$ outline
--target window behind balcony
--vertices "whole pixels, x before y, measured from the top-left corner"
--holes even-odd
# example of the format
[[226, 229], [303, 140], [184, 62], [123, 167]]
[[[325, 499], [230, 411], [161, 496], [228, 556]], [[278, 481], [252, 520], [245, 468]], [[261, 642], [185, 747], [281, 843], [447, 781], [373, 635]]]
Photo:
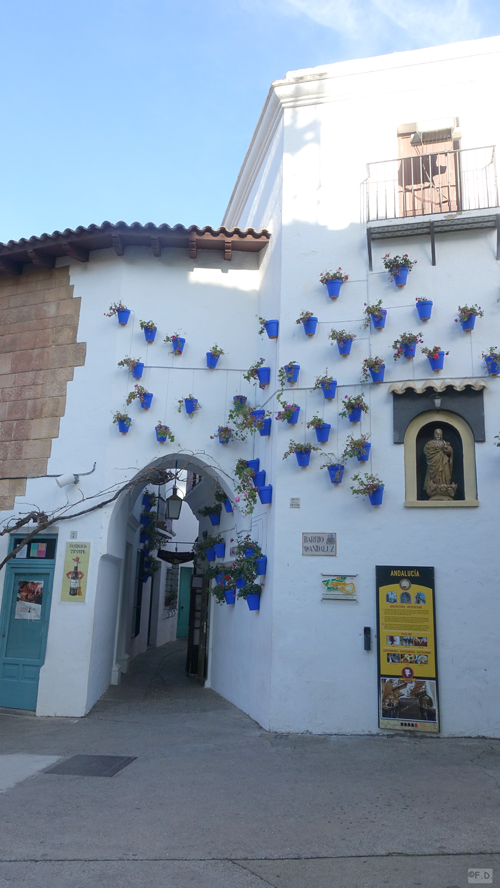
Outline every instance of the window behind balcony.
[[459, 184], [460, 180], [459, 161], [459, 141], [456, 137], [456, 119], [451, 118], [447, 121], [438, 121], [427, 124], [409, 124], [398, 127], [398, 176], [399, 216], [415, 216], [458, 211], [460, 206]]

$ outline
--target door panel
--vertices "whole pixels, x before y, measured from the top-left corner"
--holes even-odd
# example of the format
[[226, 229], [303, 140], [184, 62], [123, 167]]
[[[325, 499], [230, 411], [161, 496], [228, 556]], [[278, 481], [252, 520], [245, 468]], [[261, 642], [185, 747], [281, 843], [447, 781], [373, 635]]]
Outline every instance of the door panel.
[[0, 706], [22, 709], [35, 710], [37, 700], [39, 673], [44, 661], [51, 599], [53, 575], [53, 566], [44, 565], [38, 569], [35, 565], [23, 563], [27, 566], [16, 563], [7, 565], [0, 628]]
[[188, 636], [190, 601], [191, 576], [193, 572], [192, 568], [181, 567], [180, 570], [178, 608], [177, 638], [184, 638]]

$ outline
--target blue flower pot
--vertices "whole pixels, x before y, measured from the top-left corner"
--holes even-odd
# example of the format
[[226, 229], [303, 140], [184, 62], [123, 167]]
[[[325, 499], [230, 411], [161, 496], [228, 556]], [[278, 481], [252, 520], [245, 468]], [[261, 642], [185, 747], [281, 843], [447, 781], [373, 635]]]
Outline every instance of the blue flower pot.
[[403, 356], [408, 359], [411, 359], [415, 357], [416, 343], [405, 343], [403, 346]]
[[162, 443], [164, 444], [167, 440], [167, 434], [159, 431], [156, 427], [155, 429], [156, 437], [158, 443]]
[[242, 407], [246, 404], [247, 400], [247, 397], [242, 395], [237, 395], [233, 397], [233, 402], [236, 408], [237, 407]]
[[228, 605], [234, 605], [235, 603], [235, 597], [236, 595], [235, 590], [230, 590], [224, 592], [225, 603]]
[[152, 510], [152, 504], [148, 495], [146, 493], [142, 498], [142, 505], [144, 509], [148, 512]]
[[215, 561], [215, 552], [214, 548], [210, 548], [206, 550], [205, 556], [207, 560], [207, 561], [211, 562]]
[[469, 332], [474, 329], [476, 319], [476, 315], [473, 314], [466, 320], [461, 321], [461, 325], [464, 332]]
[[340, 464], [335, 464], [337, 465], [327, 466], [331, 482], [335, 484], [338, 484], [342, 482], [345, 466]]
[[298, 420], [300, 409], [300, 407], [296, 407], [293, 412], [291, 416], [288, 418], [287, 422], [290, 424], [295, 424], [299, 421]]
[[140, 535], [140, 544], [143, 545], [147, 545], [149, 542], [149, 537], [146, 532], [141, 532]]
[[363, 449], [360, 454], [360, 455], [357, 456], [358, 461], [368, 461], [370, 453], [371, 446], [371, 442], [365, 442]]
[[253, 558], [255, 553], [255, 552], [254, 548], [248, 548], [244, 550], [244, 557], [249, 558]]
[[141, 378], [143, 374], [144, 366], [144, 362], [137, 362], [134, 367], [132, 374], [134, 378]]
[[323, 391], [324, 397], [326, 399], [331, 399], [335, 398], [337, 385], [337, 381], [333, 379], [331, 383], [321, 382], [321, 387]]
[[312, 336], [315, 334], [318, 322], [318, 317], [311, 317], [303, 321], [304, 332], [308, 336]]
[[292, 365], [285, 365], [286, 381], [290, 384], [294, 384], [298, 381], [300, 369], [300, 365], [296, 364]]
[[213, 526], [218, 526], [220, 523], [220, 513], [212, 513], [208, 516], [212, 525]]
[[428, 356], [429, 361], [432, 369], [436, 371], [443, 369], [445, 353], [444, 350], [440, 350], [436, 359], [429, 355]]
[[271, 418], [266, 418], [268, 419], [264, 419], [263, 423], [260, 429], [259, 430], [260, 435], [263, 436], [270, 436], [271, 432], [271, 428], [272, 422]]
[[233, 512], [233, 506], [229, 498], [226, 498], [224, 504], [225, 510], [228, 514]]
[[248, 593], [246, 596], [246, 600], [250, 611], [258, 611], [260, 608], [260, 592], [258, 593]]
[[264, 419], [265, 415], [265, 411], [263, 410], [257, 409], [252, 411], [251, 411], [250, 415], [252, 418], [255, 426], [256, 425], [258, 424]]
[[400, 288], [406, 286], [409, 269], [405, 266], [403, 266], [398, 269], [393, 269], [393, 276], [395, 285]]
[[256, 560], [256, 570], [258, 576], [262, 576], [266, 574], [267, 570], [267, 556], [262, 556]]
[[318, 428], [315, 428], [316, 435], [318, 443], [324, 443], [328, 442], [330, 432], [331, 428], [331, 424], [323, 423], [322, 427]]
[[361, 407], [357, 407], [352, 410], [349, 414], [349, 421], [353, 423], [359, 422], [361, 419], [362, 412], [362, 408]]
[[152, 520], [150, 515], [142, 514], [140, 517], [140, 524], [146, 527], [150, 525], [151, 521]]
[[385, 369], [385, 365], [381, 365], [379, 371], [375, 371], [375, 369], [369, 368], [373, 383], [378, 383], [383, 382], [384, 378]]
[[488, 375], [494, 376], [498, 376], [500, 373], [500, 362], [488, 355], [485, 359]]
[[127, 325], [130, 316], [131, 310], [125, 309], [123, 310], [117, 310], [117, 315], [119, 324], [123, 326]]
[[225, 585], [225, 581], [224, 579], [225, 575], [221, 573], [221, 574], [216, 575], [216, 584], [219, 585]]
[[256, 472], [252, 480], [255, 487], [261, 487], [265, 485], [266, 477], [266, 470], [261, 470]]
[[241, 589], [245, 587], [246, 583], [245, 579], [240, 575], [236, 581], [236, 587], [239, 589]]
[[218, 355], [214, 356], [211, 352], [207, 352], [206, 354], [206, 358], [207, 368], [212, 369], [216, 367], [219, 357]]
[[157, 332], [157, 328], [146, 327], [145, 326], [144, 331], [146, 342], [150, 343], [154, 342]]
[[304, 467], [308, 466], [310, 462], [311, 451], [295, 451], [296, 458], [299, 466]]
[[186, 339], [181, 337], [174, 337], [171, 342], [174, 355], [175, 354], [182, 354], [185, 345]]
[[125, 434], [129, 432], [130, 424], [128, 424], [123, 420], [118, 420], [118, 429], [120, 433]]
[[140, 400], [141, 407], [144, 409], [149, 409], [151, 405], [153, 394], [151, 393], [146, 393]]
[[279, 320], [270, 320], [265, 322], [265, 327], [267, 334], [270, 339], [277, 339], [279, 330]]
[[215, 544], [213, 548], [214, 548], [215, 554], [217, 558], [224, 558], [225, 556], [225, 549], [226, 547], [224, 541], [223, 543], [219, 543]]
[[262, 367], [257, 370], [257, 375], [259, 382], [259, 387], [264, 387], [270, 383], [270, 374], [271, 372], [269, 367]]
[[198, 403], [198, 399], [193, 398], [193, 399], [189, 398], [185, 398], [185, 409], [187, 414], [191, 414], [194, 413], [197, 407]]
[[249, 468], [253, 469], [254, 472], [258, 472], [260, 467], [260, 460], [259, 458], [251, 460], [247, 460], [246, 463]]
[[270, 504], [272, 501], [272, 485], [263, 486], [258, 488], [258, 494], [261, 504]]
[[377, 317], [373, 315], [370, 316], [374, 326], [377, 329], [382, 329], [385, 327], [387, 312], [387, 310], [382, 309], [382, 317]]
[[384, 488], [385, 487], [381, 486], [375, 490], [372, 494], [369, 494], [369, 500], [372, 505], [380, 505], [382, 504]]
[[420, 320], [427, 321], [431, 316], [433, 301], [429, 300], [424, 301], [416, 303], [417, 312], [418, 312]]
[[341, 287], [343, 283], [341, 279], [336, 279], [332, 280], [326, 281], [326, 285], [329, 298], [333, 299], [339, 297]]
[[342, 356], [348, 356], [351, 352], [352, 345], [353, 339], [347, 339], [345, 340], [338, 340], [337, 344], [338, 346], [339, 354]]
[[218, 434], [219, 442], [222, 444], [227, 444], [230, 442], [231, 438], [232, 437], [224, 435], [220, 433]]

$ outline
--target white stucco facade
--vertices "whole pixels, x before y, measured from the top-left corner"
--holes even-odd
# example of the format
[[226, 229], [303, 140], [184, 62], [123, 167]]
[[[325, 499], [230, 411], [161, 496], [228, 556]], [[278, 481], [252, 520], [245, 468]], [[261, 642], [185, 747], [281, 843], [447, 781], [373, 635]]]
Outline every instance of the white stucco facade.
[[[269, 730], [322, 733], [374, 733], [378, 731], [375, 565], [415, 565], [435, 567], [441, 734], [500, 737], [500, 714], [495, 702], [500, 673], [496, 651], [500, 609], [496, 594], [497, 557], [492, 537], [497, 511], [498, 452], [493, 439], [500, 431], [500, 379], [487, 377], [481, 352], [500, 344], [499, 271], [496, 228], [467, 228], [467, 218], [499, 214], [498, 207], [462, 211], [465, 228], [435, 235], [436, 265], [432, 265], [430, 235], [411, 232], [414, 218], [399, 220], [409, 233], [372, 241], [373, 270], [368, 269], [366, 195], [367, 164], [398, 157], [397, 129], [413, 121], [458, 117], [463, 150], [500, 144], [500, 118], [490, 110], [500, 73], [500, 39], [494, 38], [293, 72], [273, 84], [226, 213], [225, 226], [270, 231], [270, 245], [261, 253], [234, 253], [231, 263], [209, 250], [190, 260], [185, 250], [167, 250], [158, 259], [146, 248], [130, 248], [121, 256], [97, 250], [86, 264], [70, 262], [74, 296], [81, 298], [79, 341], [88, 342], [86, 361], [68, 385], [67, 407], [49, 462], [49, 474], [97, 469], [78, 485], [87, 496], [130, 478], [150, 464], [187, 466], [207, 477], [192, 508], [209, 501], [213, 478], [234, 498], [235, 459], [259, 457], [274, 492], [271, 506], [258, 505], [251, 517], [222, 512], [221, 527], [228, 548], [239, 530], [249, 531], [269, 558], [259, 612], [250, 612], [241, 598], [234, 607], [211, 605], [208, 684]], [[46, 658], [40, 677], [37, 714], [83, 716], [119, 673], [124, 629], [125, 548], [137, 532], [137, 493], [78, 520], [61, 523]], [[478, 503], [433, 508], [405, 507], [405, 445], [395, 442], [392, 384], [436, 379], [419, 347], [415, 359], [393, 361], [392, 342], [405, 331], [422, 332], [426, 347], [438, 344], [449, 353], [438, 379], [482, 393], [486, 439], [473, 441]], [[302, 408], [297, 426], [273, 421], [272, 435], [223, 446], [210, 437], [225, 420], [234, 395], [243, 393], [255, 404], [277, 412], [277, 369], [295, 359], [302, 368], [292, 397]], [[371, 436], [370, 462], [349, 460], [342, 485], [331, 484], [317, 452], [305, 470], [293, 458], [282, 460], [290, 439], [318, 443], [306, 424], [316, 413], [333, 426], [323, 451], [341, 453], [347, 436], [359, 430]], [[86, 603], [79, 605], [59, 601], [65, 543], [74, 529], [92, 546]], [[154, 396], [149, 412], [132, 403], [130, 433], [121, 436], [110, 419], [134, 385], [130, 374], [116, 365], [127, 354], [147, 362], [142, 382]], [[39, 502], [49, 511], [79, 493], [44, 479], [29, 481], [26, 496], [15, 504]], [[376, 473], [385, 484], [383, 505], [376, 508], [350, 494], [350, 477], [359, 470]], [[357, 602], [322, 601], [321, 576], [328, 572], [356, 575]], [[335, 558], [301, 556], [302, 532], [336, 532], [339, 552]], [[404, 289], [395, 288], [380, 260], [386, 254], [408, 253], [417, 262]], [[356, 427], [339, 416], [342, 397], [363, 391], [370, 410]], [[264, 392], [242, 380], [244, 371], [261, 356], [271, 368], [271, 384]], [[329, 299], [319, 273], [340, 266], [350, 276], [336, 301]], [[459, 305], [479, 303], [485, 313], [470, 335], [454, 322]], [[385, 330], [363, 329], [363, 307], [380, 299], [388, 312]], [[385, 358], [384, 383], [360, 382], [362, 360], [375, 354]], [[350, 357], [342, 358], [327, 337], [332, 327], [356, 334]], [[328, 401], [312, 386], [326, 368], [339, 383], [335, 400]], [[119, 298], [134, 311], [126, 328], [102, 315]], [[258, 316], [280, 319], [279, 339], [258, 336]], [[310, 339], [295, 321], [304, 309], [319, 317], [317, 333]], [[177, 410], [177, 400], [193, 393], [203, 407], [192, 419]], [[158, 445], [153, 431], [158, 418], [172, 426], [175, 444]], [[173, 356], [162, 338], [175, 332], [187, 338], [183, 356]], [[153, 319], [159, 328], [155, 344], [146, 345], [138, 320]], [[205, 353], [215, 342], [225, 350], [215, 371], [206, 369]], [[420, 322], [414, 300], [424, 296], [434, 302], [431, 320]], [[370, 626], [375, 644], [370, 652], [363, 649], [363, 629]], [[429, 421], [437, 419], [428, 389]], [[300, 508], [290, 508], [291, 497], [300, 499]]]

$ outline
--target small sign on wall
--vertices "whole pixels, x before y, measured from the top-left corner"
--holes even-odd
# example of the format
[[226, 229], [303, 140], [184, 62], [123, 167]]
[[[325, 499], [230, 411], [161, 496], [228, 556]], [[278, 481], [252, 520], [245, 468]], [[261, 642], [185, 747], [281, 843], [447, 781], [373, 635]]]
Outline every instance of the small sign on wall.
[[321, 581], [324, 588], [322, 595], [322, 600], [346, 600], [357, 601], [356, 587], [353, 581], [357, 575], [329, 575], [328, 578]]
[[61, 594], [61, 601], [85, 603], [90, 553], [90, 542], [82, 542], [72, 541], [66, 543], [66, 549], [63, 573], [63, 578]]
[[336, 533], [328, 532], [322, 532], [318, 533], [302, 533], [302, 556], [337, 556], [337, 550]]

